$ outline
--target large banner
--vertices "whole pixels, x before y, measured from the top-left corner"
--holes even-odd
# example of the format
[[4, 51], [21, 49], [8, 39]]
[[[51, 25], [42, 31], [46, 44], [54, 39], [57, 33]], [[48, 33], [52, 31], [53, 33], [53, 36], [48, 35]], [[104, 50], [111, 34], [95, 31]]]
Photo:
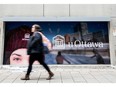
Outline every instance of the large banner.
[[[48, 64], [92, 64], [110, 64], [109, 44], [108, 24], [108, 22], [86, 22], [60, 21], [56, 21], [50, 22], [52, 21], [40, 22], [27, 22], [25, 21], [21, 22], [5, 22], [5, 35], [4, 54], [4, 59], [3, 64], [18, 65], [28, 65], [29, 55], [27, 55], [27, 44], [28, 40], [32, 34], [31, 32], [31, 28], [33, 24], [37, 24], [41, 26], [42, 30], [42, 32], [41, 32], [49, 41], [49, 43], [47, 43], [44, 41], [43, 40], [43, 44], [49, 48], [51, 48], [49, 53], [47, 54], [45, 54], [45, 62]], [[35, 64], [39, 64], [36, 60], [34, 63]]]

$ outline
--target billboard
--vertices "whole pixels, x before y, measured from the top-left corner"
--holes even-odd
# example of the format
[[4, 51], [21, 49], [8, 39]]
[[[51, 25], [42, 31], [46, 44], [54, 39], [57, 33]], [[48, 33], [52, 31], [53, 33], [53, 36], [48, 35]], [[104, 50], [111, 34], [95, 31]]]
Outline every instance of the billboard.
[[[50, 53], [46, 54], [45, 55], [45, 62], [48, 64], [70, 64], [72, 65], [77, 64], [75, 65], [82, 64], [110, 64], [109, 45], [108, 23], [108, 22], [103, 21], [105, 22], [97, 21], [98, 22], [93, 21], [89, 22], [69, 21], [21, 21], [13, 21], [11, 22], [5, 22], [5, 27], [4, 54], [3, 64], [18, 65], [27, 65], [28, 63], [29, 55], [27, 55], [27, 43], [29, 38], [32, 34], [31, 32], [31, 28], [33, 24], [38, 24], [41, 26], [42, 30], [42, 34], [46, 36], [50, 43], [49, 43], [51, 47]], [[36, 60], [34, 63], [35, 64], [39, 64]], [[48, 45], [47, 43], [43, 45]]]

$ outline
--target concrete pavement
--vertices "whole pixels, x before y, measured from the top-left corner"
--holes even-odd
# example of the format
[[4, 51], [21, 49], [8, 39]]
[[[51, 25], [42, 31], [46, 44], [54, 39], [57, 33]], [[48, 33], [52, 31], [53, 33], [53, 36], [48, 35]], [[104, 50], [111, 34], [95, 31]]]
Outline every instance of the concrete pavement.
[[48, 74], [42, 66], [38, 65], [34, 65], [33, 67], [33, 71], [32, 71], [30, 76], [30, 80], [20, 80], [21, 77], [24, 77], [25, 74], [27, 69], [27, 66], [7, 66], [3, 65], [2, 67], [1, 65], [0, 72], [0, 83], [116, 83], [116, 69], [112, 67], [110, 66], [112, 65], [69, 65], [71, 66], [67, 65], [49, 65], [51, 69], [54, 73], [55, 74], [53, 78], [50, 80], [46, 80], [46, 77], [48, 77]]

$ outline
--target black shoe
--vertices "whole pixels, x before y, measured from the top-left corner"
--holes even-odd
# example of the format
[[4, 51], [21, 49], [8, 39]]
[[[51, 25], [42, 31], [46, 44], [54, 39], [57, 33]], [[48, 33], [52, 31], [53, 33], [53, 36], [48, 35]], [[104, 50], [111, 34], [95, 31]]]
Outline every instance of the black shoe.
[[49, 72], [49, 77], [45, 80], [51, 80], [51, 78], [55, 75], [51, 72]]
[[27, 75], [23, 78], [20, 79], [22, 80], [30, 80], [29, 75]]

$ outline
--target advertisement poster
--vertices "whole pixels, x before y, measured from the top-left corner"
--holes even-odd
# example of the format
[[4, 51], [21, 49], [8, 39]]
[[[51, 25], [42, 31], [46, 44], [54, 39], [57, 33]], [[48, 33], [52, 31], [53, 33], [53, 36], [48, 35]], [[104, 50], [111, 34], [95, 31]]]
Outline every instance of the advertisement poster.
[[[27, 65], [28, 63], [29, 55], [27, 55], [27, 43], [29, 38], [32, 34], [31, 32], [31, 28], [33, 24], [37, 24], [41, 26], [42, 30], [42, 32], [41, 33], [47, 37], [50, 42], [51, 46], [51, 49], [49, 53], [47, 54], [45, 54], [45, 62], [48, 64], [62, 64], [69, 65], [88, 64], [110, 64], [109, 44], [109, 37], [108, 26], [108, 22], [96, 22], [94, 21], [88, 22], [62, 21], [46, 21], [42, 22], [40, 21], [34, 22], [28, 21], [19, 22], [16, 21], [12, 22], [5, 22], [5, 27], [4, 54], [3, 64], [18, 65]], [[35, 64], [39, 64], [36, 60], [34, 63]], [[47, 42], [45, 45], [48, 46]]]

